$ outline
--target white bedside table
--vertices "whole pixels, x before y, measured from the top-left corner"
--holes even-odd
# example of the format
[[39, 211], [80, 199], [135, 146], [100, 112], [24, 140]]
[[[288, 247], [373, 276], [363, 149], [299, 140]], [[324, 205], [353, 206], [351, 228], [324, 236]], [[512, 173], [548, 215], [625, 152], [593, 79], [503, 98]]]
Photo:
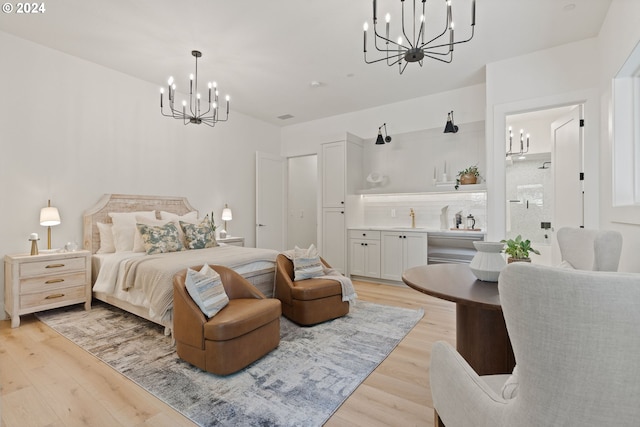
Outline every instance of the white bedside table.
[[239, 246], [243, 247], [244, 245], [244, 237], [240, 237], [228, 236], [224, 238], [219, 238], [215, 240], [220, 243], [224, 243], [230, 245]]
[[11, 318], [11, 328], [19, 327], [21, 315], [84, 302], [85, 310], [90, 310], [92, 294], [91, 285], [91, 271], [90, 252], [85, 250], [71, 252], [38, 254], [40, 255], [19, 254], [5, 255], [5, 310]]

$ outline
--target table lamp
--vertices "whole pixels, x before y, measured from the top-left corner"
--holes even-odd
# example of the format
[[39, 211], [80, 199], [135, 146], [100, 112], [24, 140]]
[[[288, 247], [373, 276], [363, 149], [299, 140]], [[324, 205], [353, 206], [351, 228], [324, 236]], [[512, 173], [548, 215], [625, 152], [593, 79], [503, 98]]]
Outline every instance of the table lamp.
[[221, 233], [221, 237], [224, 238], [227, 236], [227, 221], [233, 220], [232, 219], [232, 212], [230, 208], [229, 208], [227, 204], [225, 204], [225, 207], [222, 212], [221, 218], [224, 222], [224, 229]]
[[51, 249], [51, 226], [55, 226], [61, 224], [60, 216], [57, 208], [51, 206], [50, 200], [48, 200], [48, 206], [41, 209], [40, 216], [40, 225], [48, 227], [47, 234], [47, 249]]

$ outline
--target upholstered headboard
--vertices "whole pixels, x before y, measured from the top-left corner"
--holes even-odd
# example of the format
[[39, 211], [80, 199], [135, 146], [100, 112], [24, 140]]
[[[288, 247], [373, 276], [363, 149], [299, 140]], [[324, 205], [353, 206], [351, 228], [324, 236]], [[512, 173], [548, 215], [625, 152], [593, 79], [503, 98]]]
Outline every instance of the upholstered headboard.
[[97, 223], [112, 223], [108, 213], [112, 212], [128, 212], [156, 210], [156, 216], [160, 211], [164, 211], [182, 215], [195, 210], [190, 204], [185, 197], [157, 196], [132, 195], [112, 194], [105, 194], [95, 205], [84, 212], [83, 219], [83, 245], [84, 249], [89, 250], [93, 255], [100, 247], [100, 241]]

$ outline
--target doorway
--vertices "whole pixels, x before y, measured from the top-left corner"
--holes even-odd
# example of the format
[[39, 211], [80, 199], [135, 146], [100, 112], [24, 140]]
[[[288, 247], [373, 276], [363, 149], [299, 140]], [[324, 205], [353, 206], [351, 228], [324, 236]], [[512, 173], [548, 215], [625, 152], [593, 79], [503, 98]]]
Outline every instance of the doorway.
[[317, 212], [318, 206], [317, 202], [318, 196], [318, 158], [316, 154], [288, 158], [288, 175], [287, 210], [287, 248], [292, 250], [295, 246], [306, 248], [313, 244], [317, 246]]
[[549, 265], [556, 265], [560, 263], [559, 249], [555, 236], [555, 231], [562, 226], [584, 226], [584, 214], [583, 189], [580, 177], [583, 170], [583, 134], [581, 125], [583, 117], [583, 104], [572, 105], [506, 116], [506, 153], [505, 169], [506, 181], [506, 238], [514, 238], [519, 235], [532, 241], [532, 246], [541, 252], [541, 256], [532, 258], [534, 262]]

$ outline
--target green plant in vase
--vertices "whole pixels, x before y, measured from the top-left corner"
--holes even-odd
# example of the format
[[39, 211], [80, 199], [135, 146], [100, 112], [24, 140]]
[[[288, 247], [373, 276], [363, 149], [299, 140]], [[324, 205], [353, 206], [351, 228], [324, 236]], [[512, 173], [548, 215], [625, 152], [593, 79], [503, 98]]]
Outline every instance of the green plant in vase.
[[469, 167], [458, 172], [456, 179], [455, 189], [458, 190], [460, 185], [475, 184], [477, 180], [480, 175], [477, 165], [474, 165]]
[[532, 247], [529, 239], [523, 240], [520, 234], [514, 239], [501, 240], [506, 246], [503, 251], [509, 256], [508, 263], [522, 261], [526, 262], [530, 262], [529, 253], [531, 252], [540, 255], [540, 252]]

